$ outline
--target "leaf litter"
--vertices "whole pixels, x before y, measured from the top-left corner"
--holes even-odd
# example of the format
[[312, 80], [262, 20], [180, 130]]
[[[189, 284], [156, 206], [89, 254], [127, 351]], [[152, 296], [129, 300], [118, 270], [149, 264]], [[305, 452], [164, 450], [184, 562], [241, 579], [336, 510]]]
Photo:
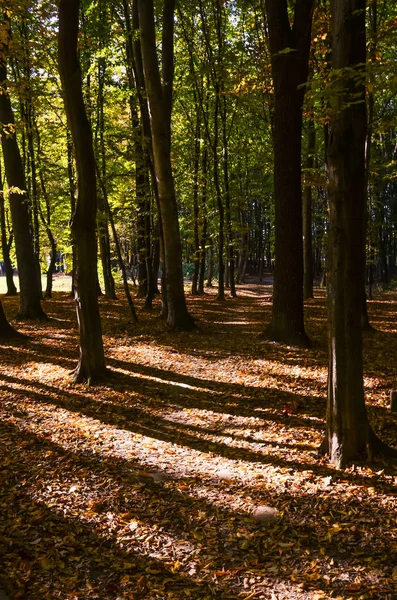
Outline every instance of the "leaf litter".
[[[238, 298], [220, 304], [211, 293], [202, 298], [189, 298], [189, 308], [197, 320], [198, 332], [169, 334], [154, 313], [139, 312], [140, 324], [133, 326], [123, 301], [100, 300], [109, 380], [97, 386], [71, 384], [70, 374], [78, 358], [78, 340], [72, 299], [60, 291], [46, 302], [46, 310], [54, 319], [47, 323], [22, 325], [29, 342], [0, 346], [0, 586], [14, 599], [235, 599], [315, 600], [324, 598], [393, 600], [397, 595], [396, 464], [354, 465], [344, 471], [335, 470], [316, 452], [323, 436], [327, 374], [325, 300], [321, 289], [306, 307], [307, 330], [314, 343], [309, 351], [261, 341], [258, 336], [270, 314], [267, 286], [240, 285]], [[388, 292], [368, 304], [377, 331], [365, 336], [365, 385], [371, 422], [385, 441], [396, 446], [396, 416], [388, 408], [389, 391], [397, 387], [394, 358], [397, 353], [396, 294]], [[8, 315], [15, 314], [18, 300], [7, 298], [4, 303]]]

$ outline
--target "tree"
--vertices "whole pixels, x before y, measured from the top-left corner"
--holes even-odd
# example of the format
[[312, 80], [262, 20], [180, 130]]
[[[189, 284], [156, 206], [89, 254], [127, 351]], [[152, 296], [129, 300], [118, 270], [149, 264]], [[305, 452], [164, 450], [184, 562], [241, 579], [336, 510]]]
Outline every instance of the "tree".
[[77, 176], [77, 198], [75, 211], [72, 217], [72, 233], [76, 251], [76, 257], [74, 293], [80, 339], [80, 360], [74, 372], [74, 381], [79, 382], [87, 379], [89, 383], [103, 378], [106, 373], [100, 316], [97, 296], [96, 239], [97, 187], [95, 162], [91, 129], [85, 108], [82, 89], [81, 72], [77, 50], [80, 0], [61, 0], [59, 6], [59, 32], [58, 39], [59, 69], [64, 96], [65, 108], [74, 144]]
[[154, 164], [157, 181], [164, 242], [164, 255], [166, 271], [167, 309], [167, 324], [171, 329], [188, 330], [194, 328], [194, 322], [187, 310], [183, 284], [182, 256], [177, 207], [171, 161], [171, 122], [173, 75], [173, 38], [174, 0], [166, 0], [163, 9], [162, 64], [163, 81], [161, 80], [156, 47], [154, 8], [152, 0], [138, 0], [141, 45], [146, 91], [150, 108], [150, 120], [152, 136]]
[[365, 454], [369, 458], [375, 451], [392, 452], [376, 436], [369, 423], [364, 398], [363, 375], [361, 310], [365, 265], [365, 199], [366, 195], [365, 160], [365, 145], [367, 129], [365, 90], [366, 38], [365, 31], [366, 0], [332, 0], [332, 53], [331, 98], [332, 114], [328, 149], [329, 193], [330, 218], [329, 223], [328, 317], [329, 329], [328, 337], [329, 355], [326, 436], [322, 447], [336, 467], [341, 467]]
[[288, 4], [286, 0], [266, 0], [273, 83], [274, 87], [274, 191], [275, 213], [275, 251], [276, 261], [274, 279], [272, 320], [265, 334], [269, 339], [302, 345], [308, 345], [309, 341], [304, 329], [303, 302], [303, 254], [302, 229], [301, 151], [302, 110], [308, 71], [308, 65], [311, 36], [311, 28], [314, 0], [297, 0], [295, 4], [293, 26], [289, 22]]
[[22, 337], [22, 335], [17, 330], [16, 331], [8, 321], [3, 308], [2, 302], [0, 300], [0, 340], [5, 340], [17, 337]]
[[7, 284], [7, 296], [17, 295], [17, 290], [14, 282], [12, 264], [10, 256], [10, 252], [13, 239], [13, 234], [7, 231], [7, 224], [5, 203], [3, 181], [2, 173], [0, 167], [0, 219], [1, 241], [1, 245], [4, 265]]
[[46, 315], [41, 306], [41, 289], [37, 262], [35, 257], [29, 219], [28, 204], [28, 198], [22, 162], [16, 135], [15, 122], [7, 82], [7, 59], [10, 31], [10, 24], [7, 16], [3, 16], [1, 26], [2, 32], [0, 48], [0, 84], [1, 88], [0, 103], [1, 142], [4, 160], [5, 171], [8, 187], [10, 207], [14, 233], [20, 288], [20, 306], [17, 319], [47, 319]]

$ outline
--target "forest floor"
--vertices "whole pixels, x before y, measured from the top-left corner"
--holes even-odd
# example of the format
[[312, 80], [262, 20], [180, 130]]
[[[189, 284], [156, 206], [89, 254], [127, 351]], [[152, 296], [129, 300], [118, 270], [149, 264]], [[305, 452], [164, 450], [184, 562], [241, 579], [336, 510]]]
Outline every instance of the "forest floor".
[[[316, 287], [315, 299], [306, 303], [306, 323], [313, 347], [305, 350], [263, 341], [258, 336], [271, 316], [270, 287], [248, 284], [238, 288], [239, 297], [219, 304], [212, 292], [201, 298], [188, 298], [189, 309], [196, 318], [198, 330], [190, 333], [169, 333], [154, 312], [142, 312], [138, 301], [139, 324], [132, 325], [122, 293], [117, 301], [100, 300], [109, 380], [98, 386], [74, 385], [69, 377], [78, 360], [78, 341], [73, 302], [67, 292], [58, 292], [43, 304], [51, 320], [44, 323], [16, 323], [29, 340], [0, 346], [0, 586], [11, 600], [77, 599], [134, 600], [268, 599], [272, 600], [367, 599], [397, 599], [397, 463], [356, 464], [342, 472], [335, 469], [316, 452], [323, 436], [327, 377], [327, 359], [324, 291]], [[382, 292], [368, 306], [375, 332], [365, 334], [365, 388], [371, 422], [383, 440], [397, 446], [397, 415], [388, 408], [390, 390], [397, 388], [397, 292]], [[9, 319], [17, 312], [18, 298], [2, 298]]]

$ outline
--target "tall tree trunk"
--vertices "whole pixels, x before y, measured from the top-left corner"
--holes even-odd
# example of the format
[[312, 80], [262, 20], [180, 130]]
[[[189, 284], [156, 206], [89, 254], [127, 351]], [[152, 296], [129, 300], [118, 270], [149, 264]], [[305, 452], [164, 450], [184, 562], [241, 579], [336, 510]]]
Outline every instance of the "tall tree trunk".
[[307, 145], [307, 154], [305, 163], [305, 167], [309, 176], [303, 191], [303, 238], [304, 260], [304, 298], [313, 298], [313, 251], [312, 228], [312, 186], [310, 182], [311, 171], [314, 166], [315, 140], [316, 140], [315, 130], [315, 126], [311, 115], [308, 122]]
[[208, 271], [206, 285], [206, 287], [210, 288], [213, 286], [212, 282], [214, 274], [214, 253], [213, 242], [211, 238], [209, 240], [209, 252]]
[[[131, 70], [129, 70], [129, 80], [132, 87], [134, 78], [141, 113], [139, 121], [135, 105], [131, 104], [131, 112], [133, 119], [133, 123], [139, 123], [141, 127], [141, 135], [140, 140], [135, 135], [135, 142], [141, 144], [144, 155], [145, 181], [146, 197], [144, 211], [146, 215], [145, 224], [146, 263], [147, 287], [147, 293], [145, 301], [145, 309], [151, 309], [154, 296], [157, 292], [157, 283], [160, 261], [160, 255], [164, 257], [164, 238], [157, 179], [154, 166], [153, 144], [148, 102], [145, 86], [145, 80], [139, 31], [139, 17], [138, 0], [134, 0], [132, 8], [132, 23], [130, 23], [128, 0], [123, 0], [127, 34], [127, 58], [131, 63]], [[151, 212], [151, 196], [148, 173], [150, 173], [151, 190], [155, 199], [158, 216], [156, 229], [158, 236], [153, 245], [153, 253], [151, 249]], [[160, 317], [166, 319], [168, 312], [168, 306], [166, 286], [166, 270], [163, 263], [161, 274], [161, 295], [162, 303]], [[136, 148], [138, 155], [141, 149]]]
[[200, 265], [198, 287], [198, 293], [202, 296], [204, 293], [204, 285], [206, 261], [206, 249], [208, 233], [207, 208], [207, 195], [208, 173], [208, 153], [207, 144], [205, 142], [202, 157], [202, 176], [201, 199], [202, 227], [200, 245]]
[[74, 381], [88, 380], [89, 383], [104, 377], [106, 373], [100, 316], [97, 296], [96, 243], [96, 221], [97, 205], [96, 172], [91, 129], [86, 112], [83, 97], [80, 65], [77, 50], [80, 0], [61, 0], [59, 4], [59, 33], [58, 42], [59, 68], [64, 96], [66, 112], [75, 150], [78, 192], [75, 212], [72, 219], [72, 233], [76, 249], [75, 290], [75, 301], [80, 337], [80, 358], [74, 373]]
[[101, 179], [101, 191], [98, 196], [98, 228], [99, 244], [105, 291], [105, 296], [110, 299], [116, 299], [115, 284], [111, 264], [111, 252], [109, 231], [108, 224], [108, 215], [105, 204], [104, 193], [107, 197], [106, 182], [107, 184], [107, 173], [105, 135], [104, 98], [104, 92], [106, 69], [106, 59], [100, 58], [98, 64], [97, 72], [98, 82], [97, 107], [97, 126], [95, 140], [97, 164]]
[[[374, 94], [372, 89], [367, 89], [367, 103], [368, 107], [367, 122], [367, 130], [365, 152], [365, 168], [366, 211], [365, 222], [365, 235], [367, 235], [368, 227], [370, 232], [370, 237], [372, 237], [370, 218], [370, 213], [368, 210], [368, 200], [370, 196], [369, 181], [369, 177], [371, 158], [374, 112], [375, 101]], [[377, 0], [371, 0], [369, 14], [370, 35], [369, 46], [369, 58], [374, 65], [377, 59]], [[362, 291], [362, 314], [361, 318], [363, 331], [367, 331], [374, 329], [369, 320], [368, 310], [366, 289], [364, 280], [364, 287]], [[369, 275], [369, 297], [372, 298], [372, 264], [368, 265]], [[370, 251], [372, 251], [372, 241], [370, 238], [369, 243]]]
[[106, 217], [110, 224], [112, 232], [120, 269], [122, 274], [123, 285], [133, 322], [136, 323], [138, 320], [134, 305], [129, 288], [127, 272], [123, 258], [121, 246], [117, 233], [111, 208], [109, 202], [106, 188], [99, 172], [97, 174], [103, 198], [104, 206], [104, 210], [106, 210]]
[[13, 237], [12, 232], [8, 240], [7, 224], [6, 217], [4, 195], [3, 180], [1, 170], [1, 164], [0, 167], [0, 217], [1, 239], [1, 243], [4, 266], [5, 266], [5, 271], [7, 287], [7, 295], [12, 296], [17, 294], [17, 289], [14, 282], [12, 265], [10, 257], [10, 251]]
[[219, 223], [218, 228], [218, 287], [217, 300], [224, 301], [225, 299], [225, 275], [224, 252], [225, 235], [224, 230], [224, 208], [219, 177], [219, 163], [218, 150], [219, 128], [219, 102], [220, 104], [219, 88], [215, 88], [215, 99], [214, 120], [213, 129], [214, 127], [213, 140], [213, 176], [217, 202]]
[[45, 298], [52, 298], [52, 288], [53, 276], [56, 267], [57, 251], [57, 245], [55, 237], [51, 227], [51, 205], [50, 198], [48, 193], [44, 175], [44, 171], [42, 163], [41, 139], [36, 119], [34, 122], [34, 128], [37, 145], [37, 161], [38, 173], [42, 194], [45, 204], [45, 213], [39, 201], [38, 204], [38, 209], [41, 220], [46, 231], [51, 250], [50, 251], [50, 262], [47, 269]]
[[[71, 220], [75, 212], [76, 206], [76, 189], [74, 167], [73, 142], [69, 127], [67, 129], [67, 153], [68, 175]], [[76, 271], [76, 249], [74, 243], [72, 239], [72, 262], [71, 273], [72, 277], [71, 296], [74, 297], [75, 269]]]
[[339, 468], [365, 455], [370, 457], [375, 450], [386, 450], [385, 445], [376, 437], [368, 421], [364, 397], [362, 347], [361, 308], [365, 268], [365, 146], [366, 134], [365, 71], [363, 67], [366, 61], [365, 18], [366, 0], [331, 0], [333, 47], [332, 58], [333, 78], [338, 90], [335, 100], [338, 104], [333, 112], [327, 157], [328, 161], [330, 218], [329, 227], [328, 314], [328, 333], [329, 356], [326, 434], [322, 449], [328, 454], [332, 463]]
[[302, 222], [301, 155], [302, 110], [304, 95], [304, 85], [307, 79], [312, 19], [314, 0], [296, 0], [294, 18], [292, 28], [289, 21], [287, 0], [266, 0], [274, 91], [274, 188], [275, 210], [275, 264], [272, 318], [270, 326], [265, 332], [265, 336], [275, 340], [305, 346], [310, 344], [304, 328], [303, 301], [303, 255]]
[[[22, 162], [16, 137], [13, 113], [7, 83], [6, 55], [8, 51], [8, 43], [3, 41], [1, 50], [0, 67], [0, 83], [1, 87], [0, 102], [0, 121], [3, 125], [3, 134], [1, 138], [5, 169], [9, 192], [10, 208], [13, 226], [20, 286], [20, 307], [16, 318], [23, 319], [47, 319], [46, 315], [41, 306], [41, 288], [37, 274], [37, 265], [34, 252], [31, 232], [30, 228], [26, 186]], [[10, 27], [6, 20], [6, 31]]]
[[157, 56], [153, 0], [139, 0], [138, 6], [139, 10], [140, 35], [146, 91], [150, 107], [150, 120], [153, 146], [154, 164], [158, 185], [158, 190], [164, 242], [164, 256], [166, 272], [167, 310], [167, 324], [171, 329], [188, 330], [194, 328], [194, 322], [187, 310], [184, 291], [181, 248], [178, 215], [171, 161], [170, 147], [171, 143], [170, 133], [173, 73], [173, 34], [174, 0], [165, 0], [163, 15], [162, 64], [163, 84], [161, 80]]
[[192, 280], [191, 295], [199, 295], [198, 284], [200, 265], [200, 248], [199, 225], [199, 203], [198, 199], [199, 185], [200, 146], [201, 124], [201, 117], [199, 109], [196, 101], [196, 109], [197, 113], [196, 118], [196, 126], [194, 142], [193, 176], [193, 220], [194, 242], [194, 270]]

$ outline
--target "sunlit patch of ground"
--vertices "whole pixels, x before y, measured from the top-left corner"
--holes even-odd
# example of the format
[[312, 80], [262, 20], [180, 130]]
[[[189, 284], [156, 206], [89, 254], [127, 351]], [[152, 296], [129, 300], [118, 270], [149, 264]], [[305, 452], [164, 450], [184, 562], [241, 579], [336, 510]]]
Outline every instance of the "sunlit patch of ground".
[[[324, 290], [316, 290], [316, 298], [306, 304], [307, 328], [314, 342], [310, 351], [263, 342], [258, 336], [270, 315], [269, 286], [241, 285], [238, 299], [216, 302], [213, 290], [203, 298], [187, 299], [200, 329], [189, 334], [169, 334], [155, 314], [139, 312], [140, 324], [132, 325], [121, 291], [117, 302], [100, 299], [106, 355], [111, 377], [104, 384], [92, 387], [72, 384], [69, 374], [78, 359], [78, 343], [72, 299], [68, 295], [70, 278], [59, 279], [66, 288], [44, 304], [53, 321], [37, 324], [17, 324], [31, 339], [21, 344], [0, 345], [0, 583], [13, 599], [170, 599], [231, 598], [289, 600], [331, 598], [394, 599], [397, 586], [396, 465], [356, 465], [343, 472], [336, 471], [316, 452], [323, 436], [327, 372]], [[365, 384], [371, 419], [382, 438], [396, 446], [397, 419], [388, 409], [388, 393], [396, 386], [395, 360], [397, 345], [393, 315], [397, 296], [390, 293], [368, 304], [378, 330], [365, 335]], [[7, 315], [16, 314], [18, 299], [4, 298]]]

